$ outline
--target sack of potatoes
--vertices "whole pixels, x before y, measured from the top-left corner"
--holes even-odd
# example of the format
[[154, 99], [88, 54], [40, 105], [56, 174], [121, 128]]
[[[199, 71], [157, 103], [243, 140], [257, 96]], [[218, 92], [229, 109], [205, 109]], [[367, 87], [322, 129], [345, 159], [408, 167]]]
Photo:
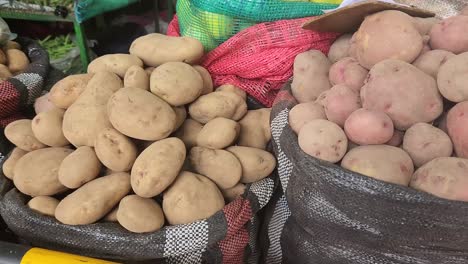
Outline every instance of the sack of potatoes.
[[328, 54], [315, 50], [306, 51], [295, 58], [293, 80], [280, 92], [272, 111], [272, 129], [275, 151], [279, 159], [278, 168], [288, 180], [284, 190], [291, 217], [286, 223], [281, 234], [281, 245], [296, 245], [283, 248], [283, 261], [290, 263], [336, 263], [352, 259], [358, 263], [447, 263], [448, 258], [456, 263], [465, 263], [468, 255], [468, 74], [468, 20], [466, 9], [458, 15], [444, 19], [413, 17], [402, 11], [387, 10], [367, 15], [356, 32], [341, 35], [333, 44]]
[[5, 129], [5, 135], [15, 147], [3, 165], [3, 175], [14, 183], [14, 188], [3, 197], [1, 213], [8, 225], [18, 236], [33, 243], [57, 246], [61, 249], [87, 255], [122, 260], [144, 260], [165, 258], [183, 262], [191, 258], [207, 260], [221, 257], [227, 261], [252, 257], [256, 249], [254, 244], [250, 245], [248, 238], [255, 239], [258, 222], [256, 214], [270, 199], [274, 186], [273, 174], [276, 167], [276, 158], [267, 150], [271, 136], [269, 122], [270, 108], [247, 109], [246, 92], [228, 83], [215, 88], [208, 70], [199, 65], [203, 55], [203, 47], [199, 41], [189, 37], [170, 37], [159, 34], [150, 34], [134, 40], [128, 54], [111, 54], [100, 57], [91, 62], [86, 73], [68, 76], [55, 84], [47, 95], [51, 105], [40, 109], [34, 119], [23, 119], [10, 123]]
[[28, 56], [21, 50], [21, 45], [17, 42], [13, 41], [9, 41], [1, 47], [0, 52], [0, 81], [3, 81], [26, 70], [30, 63]]

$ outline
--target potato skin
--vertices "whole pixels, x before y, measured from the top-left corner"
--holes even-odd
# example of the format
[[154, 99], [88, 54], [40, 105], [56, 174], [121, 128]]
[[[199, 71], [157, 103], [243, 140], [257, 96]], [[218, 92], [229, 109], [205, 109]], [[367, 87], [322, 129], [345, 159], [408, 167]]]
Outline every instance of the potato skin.
[[8, 67], [2, 64], [0, 64], [0, 80], [5, 80], [13, 76], [13, 75], [10, 71]]
[[59, 108], [66, 109], [70, 107], [77, 99], [83, 92], [86, 88], [89, 82], [94, 75], [95, 74], [79, 74], [75, 75], [70, 75], [59, 81], [51, 88], [49, 95], [50, 100], [55, 106]]
[[196, 65], [192, 67], [199, 73], [203, 80], [203, 88], [201, 94], [202, 95], [204, 95], [213, 92], [213, 82], [210, 74], [207, 69], [203, 68], [202, 66]]
[[442, 98], [437, 88], [435, 80], [431, 77], [412, 65], [401, 61], [390, 59], [381, 62], [377, 64], [370, 70], [368, 80], [361, 90], [361, 99], [363, 108], [374, 110], [382, 111], [390, 116], [396, 129], [404, 131], [416, 123], [421, 122], [432, 122], [441, 114], [443, 109]]
[[403, 141], [403, 148], [411, 157], [415, 166], [419, 167], [436, 158], [443, 157], [450, 157], [453, 152], [453, 145], [448, 135], [441, 130], [426, 123], [417, 123], [408, 129], [405, 134]]
[[47, 196], [38, 196], [33, 198], [27, 203], [28, 207], [34, 211], [47, 216], [55, 217], [55, 210], [58, 205], [60, 201], [55, 198]]
[[416, 59], [412, 64], [427, 74], [433, 76], [431, 77], [437, 78], [438, 73], [441, 66], [449, 59], [456, 55], [448, 51], [440, 50], [432, 50], [423, 54]]
[[22, 119], [12, 122], [5, 127], [4, 133], [6, 138], [12, 143], [19, 148], [25, 151], [32, 151], [47, 147], [46, 145], [40, 142], [34, 135], [32, 128], [32, 121], [27, 119]]
[[186, 156], [186, 151], [184, 143], [180, 139], [172, 137], [158, 141], [152, 144], [139, 155], [134, 164], [131, 171], [131, 184], [135, 193], [140, 196], [146, 198], [154, 197], [162, 192], [174, 181], [182, 167]]
[[448, 112], [447, 119], [447, 126], [448, 134], [452, 140], [455, 152], [458, 157], [463, 158], [468, 158], [468, 106], [468, 102], [463, 102], [456, 105]]
[[441, 66], [437, 75], [437, 82], [439, 90], [443, 97], [453, 102], [459, 103], [468, 100], [468, 88], [465, 83], [468, 82], [468, 78], [466, 74], [468, 70], [468, 51], [459, 55], [450, 58]]
[[6, 55], [3, 50], [0, 50], [0, 64], [5, 66], [7, 63], [7, 59]]
[[58, 171], [61, 163], [67, 156], [73, 152], [73, 150], [64, 148], [46, 148], [30, 152], [26, 154], [17, 161], [14, 170], [14, 177], [13, 179], [15, 187], [21, 192], [32, 197], [39, 196], [49, 196], [57, 194], [67, 190], [67, 188], [61, 184], [58, 178]]
[[423, 18], [417, 17], [413, 17], [415, 25], [419, 32], [422, 36], [427, 35], [429, 34], [433, 26], [440, 22], [441, 21], [439, 18], [433, 17]]
[[101, 170], [102, 166], [93, 148], [87, 146], [83, 146], [78, 148], [65, 158], [62, 162], [59, 168], [58, 173], [58, 178], [61, 184], [71, 189], [75, 189], [80, 187], [84, 184], [88, 182], [97, 178]]
[[132, 66], [136, 66], [143, 67], [143, 63], [137, 56], [126, 54], [108, 54], [97, 58], [91, 62], [88, 66], [87, 73], [107, 72], [111, 72], [117, 75], [123, 79], [128, 69]]
[[175, 126], [174, 131], [178, 130], [182, 124], [183, 124], [187, 117], [187, 112], [185, 106], [182, 106], [178, 107], [174, 107], [172, 108], [174, 111], [176, 115], [176, 122]]
[[220, 92], [216, 92], [201, 96], [194, 102], [189, 106], [189, 113], [192, 119], [196, 120], [200, 123], [205, 124], [211, 120], [217, 117], [222, 117], [230, 119], [237, 121], [241, 119], [247, 112], [247, 105], [245, 101], [239, 96], [231, 92], [222, 91]]
[[191, 223], [195, 221], [204, 219], [212, 216], [224, 207], [225, 203], [222, 195], [216, 184], [206, 177], [198, 174], [183, 171], [180, 174], [172, 185], [163, 193], [163, 210], [169, 224], [174, 225]]
[[383, 144], [391, 140], [394, 133], [393, 123], [389, 116], [382, 112], [364, 109], [363, 108], [357, 110], [350, 115], [346, 121], [344, 126], [347, 137], [352, 141], [360, 145], [372, 145]]
[[36, 99], [34, 103], [34, 108], [36, 115], [42, 113], [42, 112], [46, 112], [52, 110], [60, 109], [61, 108], [57, 108], [50, 100], [49, 93], [45, 93], [45, 94], [37, 98]]
[[411, 179], [414, 169], [413, 163], [409, 155], [401, 149], [396, 147], [384, 145], [370, 145], [366, 146], [361, 146], [354, 148], [345, 155], [341, 163], [342, 167], [360, 174], [386, 182], [407, 186]]
[[323, 100], [324, 110], [328, 120], [333, 122], [340, 126], [340, 127], [344, 127], [345, 122], [348, 117], [355, 111], [361, 108], [361, 104], [360, 95], [356, 91], [349, 87], [344, 85], [336, 85], [329, 90], [326, 95], [326, 98]]
[[122, 88], [110, 97], [107, 106], [107, 111], [110, 121], [115, 129], [127, 136], [137, 139], [152, 141], [166, 138], [174, 129], [176, 121], [176, 116], [174, 111], [166, 102], [147, 91], [140, 89]]
[[303, 126], [298, 135], [298, 142], [301, 149], [310, 156], [323, 160], [334, 163], [338, 162], [345, 155], [348, 145], [348, 141], [344, 132], [339, 126], [332, 122], [327, 120], [316, 119], [309, 122]]
[[441, 198], [467, 202], [468, 198], [466, 191], [468, 187], [468, 160], [460, 158], [450, 157], [441, 157], [432, 160], [417, 170], [414, 174], [411, 180], [410, 187], [422, 191], [432, 194]]
[[468, 37], [466, 33], [468, 29], [468, 16], [454, 16], [445, 19], [441, 21], [433, 26], [430, 32], [430, 44], [433, 49], [440, 49], [452, 52], [455, 54], [460, 54], [468, 51]]
[[103, 221], [106, 222], [118, 222], [117, 216], [118, 208], [117, 206], [116, 208], [115, 208], [103, 218]]
[[245, 116], [239, 121], [240, 127], [240, 133], [238, 143], [239, 147], [240, 146], [252, 147], [262, 149], [266, 149], [268, 143], [271, 139], [270, 118], [271, 108], [263, 108], [261, 109], [253, 110], [249, 110]]
[[138, 38], [133, 42], [130, 48], [130, 53], [137, 56], [142, 59], [145, 65], [155, 67], [167, 62], [183, 62], [193, 64], [200, 60], [204, 53], [204, 48], [200, 41], [194, 38], [188, 37], [174, 37], [156, 33], [152, 33]]
[[[387, 10], [367, 16], [356, 33], [351, 45], [351, 49], [355, 51], [354, 55], [358, 62], [365, 68], [370, 69], [376, 64], [387, 59], [396, 59], [411, 63], [418, 57], [423, 47], [423, 40], [421, 35], [415, 26], [414, 21], [412, 17], [400, 11], [392, 10]], [[392, 43], [392, 45], [386, 45], [383, 43]]]
[[240, 124], [232, 120], [222, 117], [218, 117], [208, 122], [202, 129], [198, 134], [197, 139], [197, 146], [205, 147], [215, 149], [223, 149], [233, 144], [238, 137], [241, 129]]
[[61, 147], [71, 144], [65, 137], [63, 133], [62, 126], [64, 113], [65, 111], [61, 109], [55, 109], [45, 112], [43, 112], [35, 116], [31, 124], [33, 133], [38, 140], [44, 144], [53, 147]]
[[192, 147], [197, 145], [197, 141], [198, 135], [202, 129], [203, 125], [196, 121], [192, 119], [186, 119], [182, 125], [174, 134], [174, 136], [182, 140], [188, 149]]
[[201, 94], [204, 88], [204, 83], [201, 75], [191, 66], [182, 62], [167, 62], [158, 67], [152, 72], [150, 80], [150, 88], [151, 92], [167, 102], [168, 103], [173, 106], [181, 106], [195, 101]]
[[349, 51], [350, 41], [352, 37], [352, 34], [343, 34], [345, 35], [341, 35], [338, 39], [337, 38], [331, 46], [328, 55], [328, 59], [332, 62], [330, 63], [335, 63], [340, 60], [344, 58], [349, 56]]
[[3, 173], [8, 179], [13, 180], [14, 176], [14, 169], [17, 162], [21, 157], [28, 153], [28, 152], [21, 149], [17, 147], [15, 147], [12, 151], [8, 158], [4, 162], [2, 167]]
[[291, 86], [293, 95], [299, 103], [302, 103], [316, 100], [319, 95], [324, 91], [330, 89], [331, 85], [329, 79], [329, 70], [331, 66], [331, 63], [323, 53], [317, 50], [311, 50], [301, 53], [296, 56], [294, 61], [293, 80]]
[[95, 150], [97, 156], [104, 166], [114, 171], [121, 172], [125, 172], [130, 170], [137, 157], [137, 149], [134, 143], [128, 138], [116, 130], [112, 128], [106, 128], [99, 133], [96, 138], [95, 144]]
[[99, 178], [87, 183], [63, 199], [56, 208], [55, 215], [57, 220], [64, 224], [71, 225], [84, 225], [91, 224], [96, 222], [110, 212], [119, 202], [119, 201], [129, 193], [131, 189], [130, 182], [130, 176], [126, 173], [117, 173]]
[[359, 92], [364, 83], [368, 73], [368, 70], [361, 66], [359, 64], [354, 58], [350, 57], [345, 57], [332, 65], [329, 72], [329, 76], [331, 84], [334, 85], [342, 84], [347, 86], [347, 87], [351, 88], [357, 92]]
[[226, 149], [237, 157], [240, 162], [242, 169], [242, 176], [240, 182], [245, 183], [250, 183], [258, 181], [263, 179], [267, 177], [272, 173], [276, 166], [276, 160], [274, 156], [270, 153], [266, 151], [259, 149], [247, 147], [239, 146], [233, 146]]
[[395, 130], [394, 131], [392, 138], [387, 142], [384, 144], [396, 147], [400, 147], [403, 141], [404, 135], [405, 133], [401, 131]]
[[219, 150], [202, 147], [195, 147], [190, 150], [189, 158], [192, 165], [196, 172], [207, 177], [217, 184], [218, 187], [222, 189], [226, 189], [234, 187], [240, 181], [242, 174], [242, 168], [240, 162], [235, 155], [225, 150]]
[[235, 200], [239, 197], [243, 195], [245, 191], [246, 187], [246, 185], [242, 183], [238, 183], [238, 184], [231, 188], [227, 189], [221, 189], [221, 191], [226, 201], [231, 202]]
[[96, 135], [102, 130], [112, 126], [109, 120], [107, 110], [107, 103], [114, 92], [118, 90], [124, 85], [118, 76], [109, 72], [100, 72], [95, 74], [89, 82], [85, 90], [67, 110], [65, 113], [63, 121], [63, 132], [68, 141], [76, 147], [83, 146], [94, 146]]
[[3, 50], [5, 51], [11, 49], [16, 49], [21, 50], [21, 48], [22, 48], [20, 44], [14, 41], [8, 40], [6, 44], [3, 46]]
[[29, 65], [29, 60], [25, 53], [20, 50], [16, 49], [10, 49], [6, 51], [6, 54], [8, 62], [8, 66], [9, 70], [13, 73], [18, 73], [24, 71]]
[[223, 92], [221, 91], [227, 92], [231, 92], [236, 94], [240, 96], [245, 100], [247, 99], [247, 95], [245, 91], [239, 88], [234, 85], [229, 84], [225, 84], [220, 86], [214, 91], [219, 92]]
[[146, 71], [141, 67], [137, 65], [132, 65], [134, 66], [129, 67], [126, 72], [124, 78], [124, 87], [137, 88], [147, 90], [151, 89], [150, 88], [150, 82], [149, 77]]
[[129, 231], [135, 233], [142, 233], [155, 232], [163, 227], [165, 220], [161, 206], [155, 200], [140, 197], [136, 195], [128, 195], [121, 200], [119, 206], [117, 213], [117, 219], [120, 225]]

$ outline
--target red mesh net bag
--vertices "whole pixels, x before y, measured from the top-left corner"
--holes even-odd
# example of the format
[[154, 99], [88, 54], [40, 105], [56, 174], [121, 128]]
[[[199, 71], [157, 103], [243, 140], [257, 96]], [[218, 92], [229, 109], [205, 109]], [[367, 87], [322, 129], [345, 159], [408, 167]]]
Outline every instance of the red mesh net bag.
[[[232, 37], [205, 56], [202, 65], [211, 73], [215, 87], [224, 84], [232, 84], [242, 89], [266, 106], [270, 108], [278, 91], [292, 76], [294, 59], [299, 53], [312, 49], [319, 50], [327, 54], [331, 45], [339, 34], [333, 33], [324, 33], [301, 29], [302, 24], [311, 18], [299, 18], [301, 19], [282, 20], [257, 24], [242, 31]], [[167, 34], [171, 36], [180, 36], [177, 16], [169, 25]]]

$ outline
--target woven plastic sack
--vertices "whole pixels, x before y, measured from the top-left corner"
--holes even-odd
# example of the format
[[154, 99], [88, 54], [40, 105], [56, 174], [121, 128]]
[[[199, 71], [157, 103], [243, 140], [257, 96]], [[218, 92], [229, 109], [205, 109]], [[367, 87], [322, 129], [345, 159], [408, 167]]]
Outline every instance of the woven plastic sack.
[[[35, 246], [99, 258], [113, 260], [126, 263], [182, 263], [187, 264], [214, 263], [259, 263], [258, 237], [261, 220], [261, 210], [269, 201], [277, 185], [277, 176], [276, 172], [269, 177], [255, 183], [246, 185], [246, 192], [236, 200], [230, 203], [210, 218], [185, 225], [169, 226], [153, 233], [137, 234], [129, 232], [116, 223], [99, 223], [82, 226], [71, 226], [62, 224], [50, 217], [43, 216], [33, 211], [26, 205], [28, 198], [13, 188], [5, 194], [0, 193], [0, 214], [10, 229], [21, 239]], [[263, 107], [250, 97], [247, 101], [250, 109], [257, 109]], [[0, 169], [0, 183], [6, 180]]]
[[452, 16], [457, 15], [464, 7], [468, 5], [468, 1], [464, 0], [395, 0], [397, 3], [409, 5], [428, 10], [433, 12], [437, 15], [435, 16], [442, 19]]
[[182, 35], [196, 38], [200, 40], [207, 51], [211, 51], [228, 39], [244, 29], [257, 23], [264, 22], [307, 17], [323, 14], [323, 10], [334, 8], [341, 3], [341, 0], [251, 0], [247, 1], [239, 0], [178, 0], [176, 7]]
[[297, 103], [292, 96], [289, 84], [280, 92], [272, 110], [271, 123], [273, 143], [278, 160], [278, 167], [282, 190], [266, 209], [268, 213], [264, 220], [266, 227], [263, 234], [266, 238], [264, 250], [266, 257], [266, 263], [296, 263], [325, 264], [348, 263], [371, 264], [401, 264], [405, 263], [430, 264], [460, 264], [468, 262], [468, 203], [445, 200], [410, 188], [388, 183], [345, 170], [337, 165], [315, 159], [302, 151], [298, 144], [297, 136], [288, 124], [289, 112]]
[[0, 82], [0, 158], [5, 155], [9, 149], [10, 145], [7, 141], [4, 136], [3, 130], [9, 123], [18, 119], [24, 118], [29, 107], [32, 106], [36, 98], [41, 95], [46, 78], [49, 72], [49, 58], [47, 52], [36, 42], [30, 39], [24, 38], [20, 38], [16, 40], [22, 45], [23, 50], [30, 60], [30, 64], [27, 69], [23, 72], [4, 81]]
[[[242, 89], [264, 105], [270, 107], [278, 91], [292, 76], [292, 68], [296, 55], [311, 49], [318, 49], [327, 54], [332, 43], [338, 35], [334, 33], [321, 33], [301, 29], [302, 24], [310, 18], [302, 18], [300, 19], [282, 20], [257, 24], [238, 33], [205, 56], [202, 64], [211, 74], [215, 87], [225, 84], [232, 84]], [[167, 34], [173, 36], [180, 36], [178, 19], [177, 15], [169, 25]]]

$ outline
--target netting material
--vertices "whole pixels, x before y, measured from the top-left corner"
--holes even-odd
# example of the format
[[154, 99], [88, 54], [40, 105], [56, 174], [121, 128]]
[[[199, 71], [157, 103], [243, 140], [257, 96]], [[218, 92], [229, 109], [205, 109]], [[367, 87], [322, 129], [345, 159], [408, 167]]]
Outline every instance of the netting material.
[[323, 14], [323, 10], [335, 8], [342, 0], [247, 0], [227, 0], [223, 1], [215, 0], [177, 0], [177, 11], [182, 35], [196, 38], [200, 40], [207, 51], [211, 51], [225, 41], [244, 29], [257, 23], [264, 22], [307, 17]]
[[[278, 91], [292, 76], [292, 68], [296, 54], [312, 49], [317, 49], [327, 54], [332, 43], [338, 35], [334, 33], [320, 33], [302, 29], [301, 25], [310, 18], [300, 18], [302, 19], [283, 20], [257, 24], [240, 32], [206, 55], [202, 63], [212, 76], [215, 87], [225, 84], [232, 84], [242, 89], [255, 98], [264, 105], [270, 107]], [[175, 17], [168, 27], [168, 35], [175, 36], [180, 36], [178, 17]]]
[[[292, 214], [284, 219], [285, 213], [267, 219], [267, 226], [271, 226], [280, 221], [284, 222], [281, 229], [277, 227], [267, 234], [271, 247], [281, 248], [281, 253], [271, 263], [318, 263], [322, 264], [349, 263], [372, 264], [434, 263], [443, 264], [448, 263], [455, 264], [468, 263], [468, 203], [445, 200], [410, 188], [383, 182], [345, 170], [336, 165], [318, 160], [304, 153], [298, 145], [297, 136], [288, 125], [288, 115], [291, 108], [297, 104], [290, 92], [290, 84], [279, 94], [272, 111], [271, 122], [275, 151], [278, 158], [278, 166], [289, 168], [280, 174], [281, 184], [285, 194], [287, 205], [276, 202], [277, 207], [289, 210]], [[274, 237], [281, 236], [279, 243]]]

